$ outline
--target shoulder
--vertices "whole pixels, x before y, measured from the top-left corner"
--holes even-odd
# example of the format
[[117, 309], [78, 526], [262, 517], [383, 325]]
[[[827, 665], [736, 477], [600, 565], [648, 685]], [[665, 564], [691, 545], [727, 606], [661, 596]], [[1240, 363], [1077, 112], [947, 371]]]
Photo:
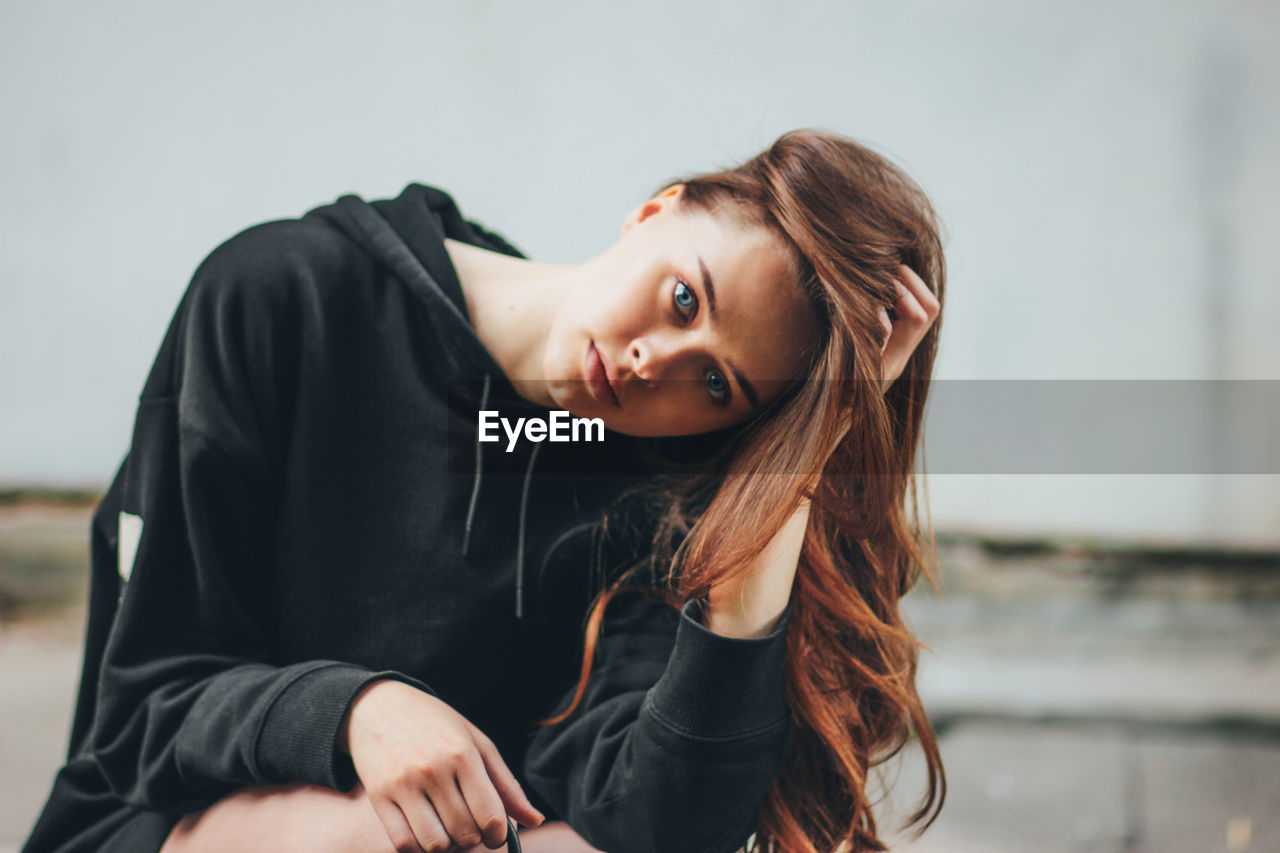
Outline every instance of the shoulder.
[[299, 323], [330, 322], [335, 311], [329, 309], [335, 295], [350, 289], [350, 282], [361, 274], [356, 267], [368, 260], [346, 236], [320, 219], [304, 218], [274, 220], [251, 225], [218, 245], [197, 266], [183, 299], [187, 314], [195, 315], [194, 322], [222, 326], [257, 322], [272, 326], [293, 326]]
[[272, 283], [311, 277], [338, 269], [351, 263], [352, 247], [348, 240], [320, 219], [280, 219], [253, 225], [232, 236], [212, 250], [197, 269], [193, 280], [208, 288], [270, 287]]
[[298, 219], [283, 219], [253, 224], [217, 245], [198, 265], [184, 293], [174, 321], [188, 355], [199, 354], [205, 361], [229, 364], [239, 361], [265, 370], [287, 352], [296, 351], [302, 338], [319, 323], [328, 323], [335, 312], [319, 310], [328, 301], [320, 292], [335, 289], [355, 251], [340, 234], [322, 223]]

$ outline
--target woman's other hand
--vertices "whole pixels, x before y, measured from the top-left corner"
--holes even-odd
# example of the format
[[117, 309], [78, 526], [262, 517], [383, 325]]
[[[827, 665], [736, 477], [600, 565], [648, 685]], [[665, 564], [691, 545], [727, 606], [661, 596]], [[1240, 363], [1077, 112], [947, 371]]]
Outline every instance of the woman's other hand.
[[[940, 302], [916, 272], [906, 265], [900, 265], [896, 284], [898, 296], [894, 306], [896, 319], [892, 319], [886, 309], [880, 308], [880, 318], [886, 334], [881, 348], [883, 372], [882, 393], [887, 391], [900, 376], [914, 351], [940, 313]], [[849, 430], [850, 425], [846, 423], [828, 453], [833, 453]], [[816, 488], [820, 475], [814, 474], [810, 482], [810, 491]]]
[[881, 308], [882, 323], [886, 328], [886, 337], [882, 348], [884, 381], [883, 390], [887, 390], [900, 376], [913, 352], [937, 317], [940, 311], [940, 302], [916, 272], [906, 265], [900, 265], [896, 281], [898, 296], [894, 306], [895, 319], [891, 320], [886, 310]]
[[402, 682], [381, 679], [363, 688], [353, 701], [339, 733], [339, 747], [350, 754], [361, 783], [396, 852], [433, 853], [484, 843], [486, 847], [496, 848], [505, 841], [508, 814], [525, 826], [536, 826], [545, 819], [529, 801], [492, 741], [466, 718], [440, 699]]

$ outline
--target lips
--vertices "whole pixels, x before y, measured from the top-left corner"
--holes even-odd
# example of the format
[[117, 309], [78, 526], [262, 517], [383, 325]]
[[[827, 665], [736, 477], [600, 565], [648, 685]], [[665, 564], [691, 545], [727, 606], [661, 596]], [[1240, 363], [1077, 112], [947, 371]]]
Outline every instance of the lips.
[[594, 341], [591, 341], [586, 354], [584, 372], [590, 392], [599, 402], [617, 407], [621, 406], [615, 390], [609, 379], [602, 357], [595, 346]]

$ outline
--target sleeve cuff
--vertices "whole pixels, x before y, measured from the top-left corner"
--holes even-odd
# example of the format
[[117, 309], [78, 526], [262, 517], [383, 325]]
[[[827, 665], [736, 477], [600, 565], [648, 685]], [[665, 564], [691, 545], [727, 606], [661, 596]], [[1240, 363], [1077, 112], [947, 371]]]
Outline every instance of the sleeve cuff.
[[715, 633], [701, 623], [701, 601], [693, 598], [683, 606], [672, 652], [664, 673], [650, 691], [644, 706], [664, 726], [687, 736], [716, 740], [743, 738], [782, 726], [789, 721], [790, 711], [785, 699], [785, 667], [788, 627], [793, 604], [789, 602], [773, 633], [759, 638], [734, 638]]
[[431, 695], [436, 693], [418, 679], [395, 671], [373, 672], [366, 668], [348, 664], [334, 663], [304, 673], [285, 688], [268, 711], [259, 735], [256, 758], [260, 773], [266, 779], [317, 784], [344, 792], [350, 790], [358, 780], [351, 758], [337, 748], [337, 740], [341, 724], [351, 703], [360, 690], [375, 680], [392, 679], [404, 682]]

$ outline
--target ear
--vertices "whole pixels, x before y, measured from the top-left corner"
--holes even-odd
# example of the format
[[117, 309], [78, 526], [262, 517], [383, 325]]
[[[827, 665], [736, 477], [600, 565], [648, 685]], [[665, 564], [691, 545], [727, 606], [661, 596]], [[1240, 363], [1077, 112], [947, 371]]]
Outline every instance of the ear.
[[633, 210], [624, 220], [620, 230], [620, 235], [626, 234], [633, 227], [648, 219], [652, 216], [665, 210], [674, 210], [683, 198], [686, 186], [682, 183], [677, 183], [665, 189]]

